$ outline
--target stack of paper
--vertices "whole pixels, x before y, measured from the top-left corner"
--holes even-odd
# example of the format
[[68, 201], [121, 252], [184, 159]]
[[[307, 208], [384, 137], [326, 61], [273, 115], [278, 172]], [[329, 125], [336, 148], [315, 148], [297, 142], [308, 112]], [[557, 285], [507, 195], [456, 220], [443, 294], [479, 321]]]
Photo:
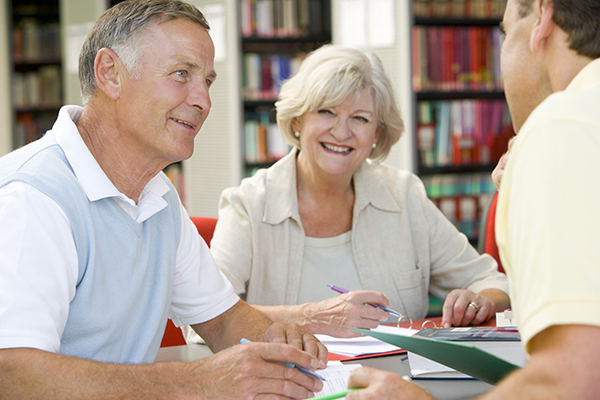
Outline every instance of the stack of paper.
[[322, 391], [315, 394], [315, 397], [320, 397], [340, 392], [348, 389], [348, 380], [353, 370], [362, 367], [360, 364], [353, 364], [345, 365], [338, 361], [329, 361], [326, 369], [315, 371], [326, 380]]
[[[400, 350], [398, 347], [387, 343], [369, 336], [365, 336], [353, 338], [337, 338], [321, 334], [317, 334], [316, 336], [327, 348], [329, 352], [345, 356], [353, 357], [357, 357], [369, 355], [378, 355], [392, 352], [396, 352]], [[412, 329], [400, 329], [396, 327], [379, 325], [381, 326], [371, 331], [397, 334], [410, 336], [419, 331]]]

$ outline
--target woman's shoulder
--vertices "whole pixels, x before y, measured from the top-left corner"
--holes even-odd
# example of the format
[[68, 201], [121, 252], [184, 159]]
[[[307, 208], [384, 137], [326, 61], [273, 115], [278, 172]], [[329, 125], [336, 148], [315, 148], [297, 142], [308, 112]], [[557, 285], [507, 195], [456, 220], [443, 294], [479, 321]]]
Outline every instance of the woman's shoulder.
[[398, 168], [385, 163], [379, 163], [369, 160], [362, 165], [366, 175], [369, 176], [377, 177], [385, 182], [390, 186], [395, 187], [404, 187], [404, 188], [417, 186], [419, 187], [423, 185], [423, 183], [417, 175], [407, 170]]
[[264, 198], [270, 193], [277, 193], [289, 191], [289, 187], [295, 183], [295, 178], [294, 159], [287, 155], [268, 168], [259, 169], [251, 176], [243, 178], [239, 186], [231, 187], [224, 190], [222, 196], [223, 198], [236, 199], [246, 202], [264, 202]]

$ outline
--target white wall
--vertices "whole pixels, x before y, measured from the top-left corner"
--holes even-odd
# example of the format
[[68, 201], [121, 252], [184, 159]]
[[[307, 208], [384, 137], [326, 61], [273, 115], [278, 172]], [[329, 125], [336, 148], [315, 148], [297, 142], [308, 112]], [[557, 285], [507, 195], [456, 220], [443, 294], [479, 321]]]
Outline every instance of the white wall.
[[77, 43], [82, 44], [82, 41], [76, 40], [73, 28], [79, 28], [77, 38], [82, 39], [88, 32], [81, 32], [81, 27], [89, 26], [108, 8], [109, 0], [60, 0], [60, 16], [62, 43], [62, 59], [63, 63], [62, 67], [63, 77], [63, 100], [64, 104], [75, 105], [81, 105], [78, 76], [77, 71], [70, 68], [72, 61], [68, 54], [74, 54], [78, 55], [80, 48], [74, 45]]
[[0, 0], [0, 92], [0, 156], [4, 155], [12, 150], [12, 115], [10, 93], [10, 60], [9, 31], [8, 0]]
[[[241, 162], [241, 85], [239, 68], [240, 50], [240, 40], [237, 25], [238, 0], [187, 0], [201, 9], [208, 5], [218, 5], [224, 7], [225, 17], [223, 21], [213, 21], [211, 26], [212, 34], [218, 34], [216, 22], [225, 22], [225, 60], [215, 62], [215, 69], [217, 73], [217, 79], [210, 90], [212, 106], [209, 116], [196, 138], [194, 155], [184, 163], [185, 183], [184, 201], [189, 214], [193, 216], [217, 216], [219, 198], [222, 191], [227, 187], [239, 185], [242, 171]], [[210, 25], [211, 20], [207, 18]]]

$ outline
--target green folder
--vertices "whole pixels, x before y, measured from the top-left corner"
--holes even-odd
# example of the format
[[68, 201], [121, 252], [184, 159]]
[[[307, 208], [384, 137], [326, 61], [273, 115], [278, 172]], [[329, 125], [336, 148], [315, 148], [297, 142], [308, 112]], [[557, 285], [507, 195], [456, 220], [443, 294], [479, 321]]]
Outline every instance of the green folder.
[[520, 367], [474, 346], [458, 342], [444, 341], [412, 336], [405, 336], [360, 329], [353, 329], [359, 332], [373, 337], [442, 364], [487, 383], [494, 385], [510, 373]]

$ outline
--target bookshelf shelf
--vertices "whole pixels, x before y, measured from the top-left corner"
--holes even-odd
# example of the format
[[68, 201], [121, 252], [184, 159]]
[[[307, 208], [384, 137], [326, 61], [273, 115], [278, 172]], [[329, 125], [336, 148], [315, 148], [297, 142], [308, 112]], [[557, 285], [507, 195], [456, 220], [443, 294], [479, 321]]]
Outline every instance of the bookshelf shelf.
[[58, 116], [58, 112], [61, 106], [61, 105], [56, 104], [58, 105], [35, 106], [29, 107], [17, 107], [19, 106], [14, 107], [14, 112], [19, 113], [38, 113], [55, 112]]
[[420, 171], [421, 175], [451, 174], [473, 173], [490, 172], [495, 168], [496, 164], [477, 164], [473, 165], [455, 165], [443, 166], [427, 167], [421, 166]]
[[295, 36], [273, 37], [246, 36], [241, 37], [244, 44], [259, 43], [264, 43], [275, 46], [279, 43], [285, 44], [290, 43], [318, 42], [323, 43], [329, 42], [332, 39], [329, 35], [310, 35], [306, 36]]
[[499, 25], [502, 19], [500, 18], [476, 18], [454, 17], [415, 17], [414, 21], [414, 25], [448, 26], [495, 26]]
[[503, 91], [494, 90], [492, 91], [425, 91], [417, 92], [416, 95], [417, 100], [440, 100], [463, 99], [504, 99], [505, 95]]

